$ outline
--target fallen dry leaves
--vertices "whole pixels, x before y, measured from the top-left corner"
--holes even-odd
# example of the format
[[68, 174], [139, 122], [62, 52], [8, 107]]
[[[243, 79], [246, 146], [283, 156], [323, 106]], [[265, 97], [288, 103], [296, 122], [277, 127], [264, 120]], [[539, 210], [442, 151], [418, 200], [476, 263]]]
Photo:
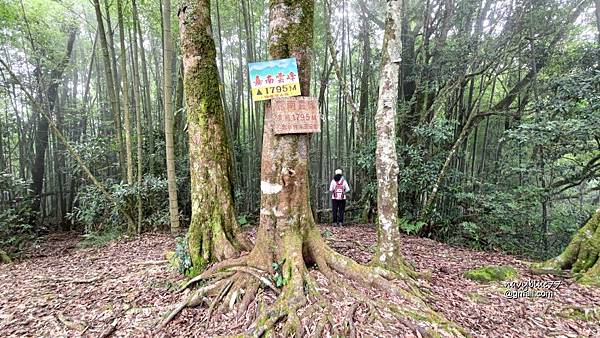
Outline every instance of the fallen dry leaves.
[[[76, 249], [78, 235], [62, 234], [48, 237], [29, 259], [13, 264], [0, 266], [0, 337], [40, 336], [63, 337], [142, 337], [149, 336], [208, 337], [243, 332], [250, 326], [259, 303], [270, 304], [276, 298], [272, 291], [262, 292], [248, 311], [240, 316], [230, 313], [215, 315], [209, 323], [205, 322], [206, 306], [185, 310], [164, 329], [158, 329], [157, 324], [170, 307], [182, 298], [175, 291], [184, 280], [163, 261], [165, 252], [174, 249], [174, 238], [166, 234], [146, 234], [137, 238], [123, 239], [100, 248]], [[600, 294], [597, 289], [577, 285], [564, 279], [552, 298], [526, 298], [510, 299], [504, 296], [505, 287], [502, 283], [483, 284], [465, 279], [462, 275], [465, 270], [483, 265], [512, 265], [520, 271], [519, 281], [535, 280], [550, 281], [558, 277], [531, 275], [523, 262], [511, 256], [492, 252], [480, 252], [450, 246], [427, 239], [403, 236], [403, 251], [406, 258], [415, 265], [418, 271], [430, 271], [431, 279], [421, 282], [430, 288], [429, 305], [463, 327], [476, 337], [600, 337], [599, 321], [566, 318], [565, 311], [574, 309], [595, 311], [600, 305]], [[409, 322], [386, 325], [366, 320], [368, 309], [355, 303], [352, 298], [336, 299], [327, 293], [326, 279], [317, 271], [310, 271], [339, 313], [333, 313], [337, 331], [342, 331], [349, 313], [354, 312], [353, 330], [362, 337], [418, 337]], [[332, 247], [362, 263], [369, 262], [376, 241], [375, 230], [372, 226], [351, 226], [339, 228], [323, 227], [333, 234], [329, 242]], [[300, 312], [306, 334], [314, 332], [317, 320], [324, 314], [310, 310], [310, 304]], [[372, 298], [389, 297], [384, 294], [355, 285]], [[399, 305], [403, 299], [393, 299]]]

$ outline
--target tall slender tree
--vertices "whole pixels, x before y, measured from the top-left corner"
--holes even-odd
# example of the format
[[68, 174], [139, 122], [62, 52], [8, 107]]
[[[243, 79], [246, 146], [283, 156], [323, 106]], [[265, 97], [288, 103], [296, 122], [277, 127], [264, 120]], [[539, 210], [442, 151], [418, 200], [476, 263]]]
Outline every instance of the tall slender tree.
[[[138, 69], [142, 76], [143, 96], [145, 120], [146, 134], [148, 141], [148, 148], [154, 151], [155, 144], [154, 137], [154, 130], [151, 97], [151, 87], [148, 74], [148, 64], [146, 58], [146, 54], [143, 42], [144, 42], [138, 11], [136, 0], [132, 0], [132, 16], [134, 28], [134, 36], [137, 36], [137, 46], [139, 46], [139, 54], [141, 61], [141, 69]], [[153, 174], [154, 168], [154, 157], [150, 156], [148, 160], [149, 164], [149, 172]]]
[[[127, 62], [125, 42], [125, 35], [122, 4], [122, 0], [117, 0], [117, 11], [119, 32], [120, 52], [120, 58], [119, 67], [120, 65], [121, 88], [122, 92], [121, 99], [122, 110], [124, 114], [125, 134], [127, 178], [127, 184], [132, 187], [134, 183], [133, 166], [133, 159], [132, 130], [131, 115], [129, 105], [129, 84], [127, 70]], [[133, 232], [135, 231], [135, 225], [132, 223], [128, 223], [128, 231]]]
[[373, 258], [373, 264], [379, 265], [401, 273], [412, 272], [405, 263], [400, 250], [400, 236], [397, 223], [398, 213], [398, 176], [399, 172], [396, 149], [396, 120], [399, 72], [401, 55], [401, 16], [402, 0], [388, 0], [387, 4], [384, 39], [383, 43], [378, 103], [375, 118], [377, 147], [376, 152], [377, 193], [377, 207], [378, 219], [377, 230], [378, 244], [376, 252]]
[[164, 122], [166, 153], [167, 177], [168, 182], [169, 208], [171, 231], [175, 232], [179, 231], [179, 214], [177, 194], [177, 188], [175, 168], [174, 143], [173, 132], [173, 91], [172, 62], [173, 52], [171, 28], [171, 4], [170, 0], [163, 0], [163, 32], [164, 36], [163, 55], [163, 83], [164, 97], [163, 101], [164, 109]]
[[119, 147], [119, 161], [120, 171], [123, 179], [126, 179], [125, 161], [124, 146], [122, 136], [120, 111], [116, 95], [113, 71], [106, 34], [102, 14], [100, 7], [99, 0], [93, 0], [96, 16], [98, 33], [101, 47], [104, 65], [104, 70], [108, 97], [110, 104], [110, 109], [113, 115], [115, 131], [116, 142]]

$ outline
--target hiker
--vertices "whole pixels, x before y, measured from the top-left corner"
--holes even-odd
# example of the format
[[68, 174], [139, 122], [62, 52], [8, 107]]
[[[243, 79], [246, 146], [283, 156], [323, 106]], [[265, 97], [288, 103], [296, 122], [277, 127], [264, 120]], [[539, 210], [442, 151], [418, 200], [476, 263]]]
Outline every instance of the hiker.
[[349, 186], [345, 179], [342, 175], [342, 169], [336, 169], [333, 179], [330, 184], [329, 190], [332, 194], [332, 201], [333, 223], [334, 227], [335, 225], [342, 226], [344, 220], [344, 216], [346, 200], [346, 195], [350, 190]]

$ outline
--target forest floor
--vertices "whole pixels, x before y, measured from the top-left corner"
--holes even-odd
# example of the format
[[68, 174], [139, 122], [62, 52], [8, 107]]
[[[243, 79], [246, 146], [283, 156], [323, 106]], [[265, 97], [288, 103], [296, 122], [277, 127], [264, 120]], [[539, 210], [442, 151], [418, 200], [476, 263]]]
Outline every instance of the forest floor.
[[[89, 336], [155, 336], [206, 337], [243, 331], [251, 323], [256, 304], [238, 319], [232, 314], [214, 315], [210, 322], [205, 322], [206, 306], [185, 310], [165, 328], [159, 330], [157, 324], [172, 305], [181, 300], [182, 294], [174, 292], [184, 279], [167, 264], [161, 263], [166, 252], [174, 249], [175, 238], [167, 234], [146, 234], [140, 237], [119, 240], [102, 247], [80, 249], [76, 246], [82, 237], [72, 233], [49, 236], [42, 241], [31, 257], [10, 265], [0, 265], [0, 337], [42, 336], [60, 337]], [[532, 275], [528, 271], [524, 262], [505, 254], [490, 252], [480, 252], [446, 245], [432, 240], [403, 235], [403, 253], [421, 271], [429, 270], [431, 274], [429, 305], [463, 327], [476, 337], [600, 337], [600, 291], [591, 287], [584, 287], [556, 277]], [[560, 286], [555, 290], [552, 298], [525, 298], [510, 299], [504, 295], [510, 288], [503, 282], [484, 284], [463, 278], [463, 271], [484, 265], [512, 265], [520, 271], [519, 282], [560, 280]], [[375, 240], [375, 229], [370, 226], [348, 226], [341, 228], [322, 227], [323, 231], [331, 231], [330, 246], [364, 264], [369, 261]], [[394, 328], [379, 326], [375, 323], [361, 322], [359, 310], [355, 322], [358, 336], [412, 336], [400, 326]], [[352, 299], [334, 302], [341, 312], [335, 317], [341, 331], [344, 308], [352, 306]], [[303, 318], [307, 333], [314, 326], [309, 318]], [[263, 291], [261, 297], [268, 303], [275, 295]], [[319, 281], [319, 271], [312, 272]]]

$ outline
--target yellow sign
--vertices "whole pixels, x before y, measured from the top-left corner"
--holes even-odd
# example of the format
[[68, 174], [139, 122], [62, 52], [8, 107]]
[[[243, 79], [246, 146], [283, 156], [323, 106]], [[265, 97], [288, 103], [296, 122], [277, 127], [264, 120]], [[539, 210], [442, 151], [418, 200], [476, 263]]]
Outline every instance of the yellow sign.
[[284, 59], [253, 63], [249, 63], [249, 77], [253, 101], [257, 101], [268, 100], [277, 97], [301, 96], [297, 65], [295, 57], [288, 59]]
[[252, 96], [254, 101], [268, 100], [276, 97], [280, 97], [297, 96], [301, 95], [300, 88], [299, 84], [293, 83], [284, 84], [271, 86], [267, 86], [252, 88]]

